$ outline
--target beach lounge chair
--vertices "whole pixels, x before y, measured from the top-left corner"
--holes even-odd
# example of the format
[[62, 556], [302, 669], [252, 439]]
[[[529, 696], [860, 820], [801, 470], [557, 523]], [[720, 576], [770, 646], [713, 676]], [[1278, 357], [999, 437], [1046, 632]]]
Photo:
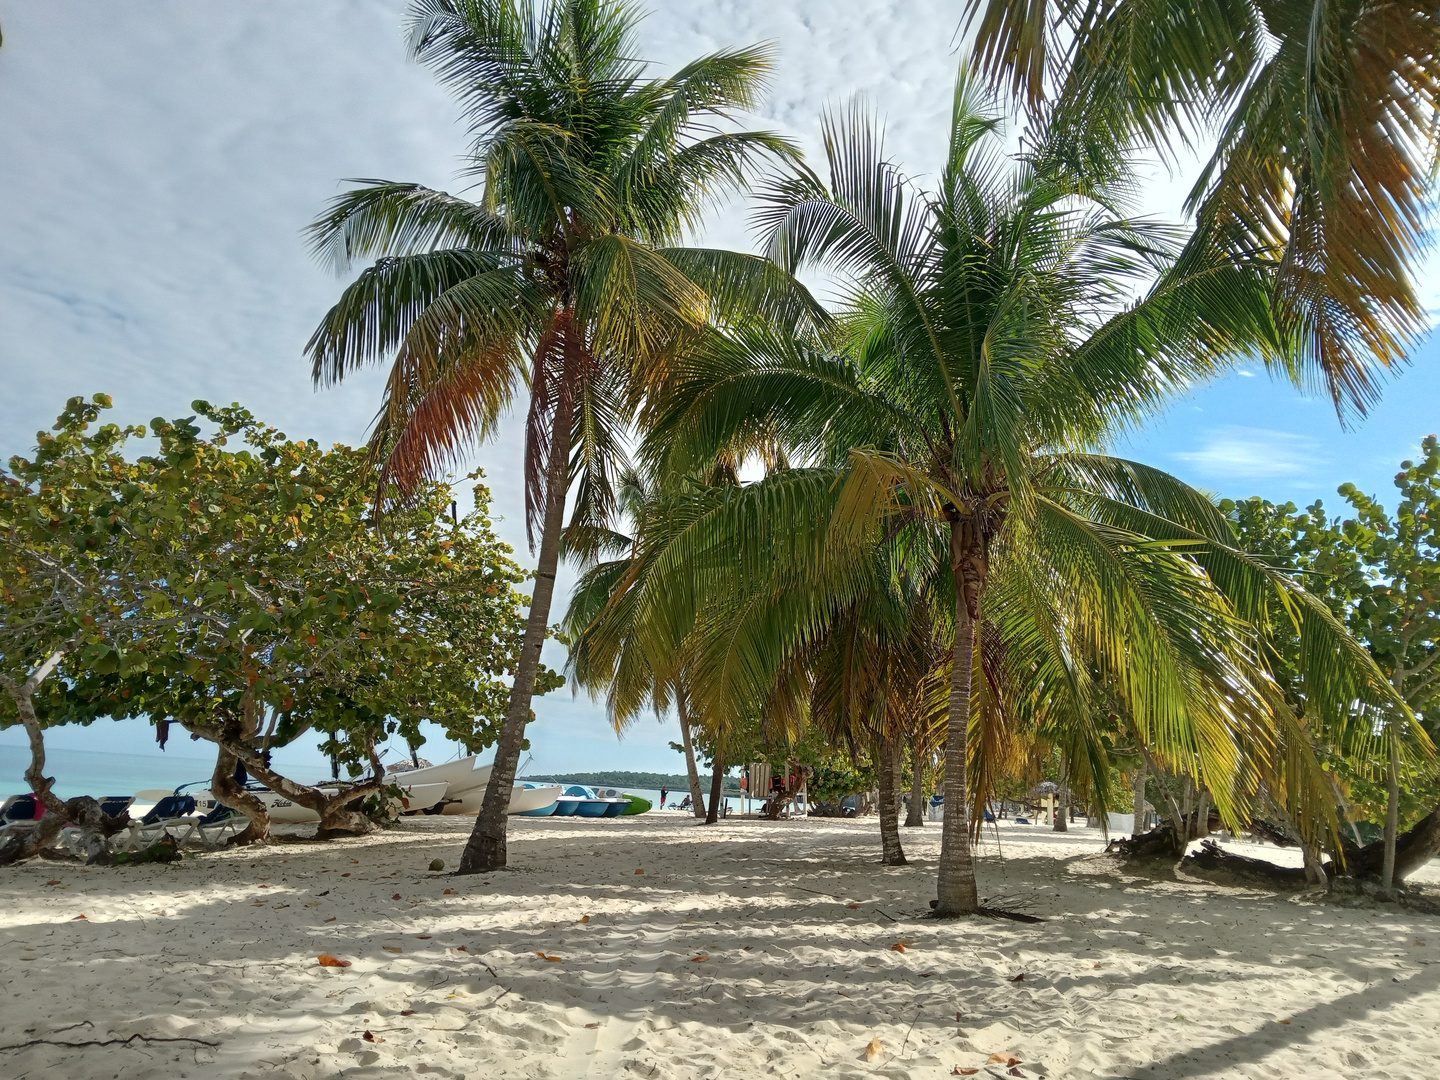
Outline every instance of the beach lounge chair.
[[248, 824], [248, 820], [237, 810], [218, 802], [213, 809], [195, 823], [195, 828], [202, 841], [208, 844], [215, 844], [231, 830], [238, 832]]
[[135, 848], [144, 847], [157, 841], [173, 829], [182, 830], [175, 838], [178, 843], [182, 843], [194, 832], [199, 820], [192, 816], [196, 808], [196, 801], [192, 795], [172, 794], [160, 800], [140, 820], [130, 823], [128, 841]]

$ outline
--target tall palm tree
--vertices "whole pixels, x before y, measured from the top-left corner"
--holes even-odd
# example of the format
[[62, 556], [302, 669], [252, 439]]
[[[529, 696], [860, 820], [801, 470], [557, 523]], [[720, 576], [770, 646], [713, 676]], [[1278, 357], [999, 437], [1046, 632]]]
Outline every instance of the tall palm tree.
[[601, 524], [614, 508], [613, 478], [623, 463], [622, 441], [645, 380], [684, 336], [731, 310], [792, 311], [805, 300], [773, 266], [754, 256], [675, 246], [715, 199], [742, 184], [756, 161], [792, 158], [791, 145], [771, 133], [730, 130], [733, 112], [753, 107], [768, 77], [768, 53], [759, 47], [722, 51], [695, 60], [667, 79], [649, 79], [635, 57], [637, 9], [617, 0], [414, 0], [410, 18], [410, 51], [457, 94], [472, 137], [469, 172], [480, 184], [475, 202], [405, 182], [361, 181], [311, 227], [314, 249], [343, 266], [374, 258], [324, 318], [307, 347], [317, 384], [334, 384], [363, 365], [389, 361], [390, 374], [372, 441], [388, 482], [404, 491], [492, 432], [520, 386], [528, 388], [525, 464], [527, 528], [539, 558], [529, 617], [489, 787], [459, 870], [480, 873], [505, 865], [506, 805], [522, 745], [551, 604], [567, 495], [575, 487], [574, 524]]
[[[1107, 110], [1120, 140], [1138, 132], [1165, 150], [1215, 143], [1186, 206], [1198, 217], [1194, 245], [1215, 247], [1266, 267], [1281, 331], [1295, 341], [1304, 364], [1291, 372], [1324, 383], [1340, 411], [1363, 410], [1379, 396], [1378, 376], [1403, 356], [1426, 325], [1425, 309], [1415, 290], [1415, 263], [1426, 250], [1440, 117], [1440, 11], [1427, 0], [1102, 0], [1084, 5], [1015, 0], [965, 0], [966, 22], [978, 29], [973, 51], [983, 67], [1038, 114], [1067, 99], [1079, 110]], [[1283, 354], [1267, 358], [1284, 366]]]
[[[1013, 715], [1045, 728], [1062, 712], [1083, 733], [1098, 683], [1121, 700], [1150, 745], [1177, 768], [1200, 775], [1232, 821], [1299, 736], [1259, 658], [1267, 593], [1281, 592], [1286, 616], [1307, 640], [1308, 676], [1326, 723], [1346, 724], [1354, 700], [1389, 698], [1383, 678], [1325, 608], [1288, 579], [1239, 551], [1224, 518], [1207, 498], [1163, 472], [1093, 452], [1105, 437], [1241, 351], [1284, 344], [1270, 321], [1265, 277], [1242, 265], [1199, 260], [1173, 231], [1124, 216], [1120, 199], [1130, 175], [1109, 127], [1032, 127], [1021, 153], [1007, 164], [982, 89], [964, 72], [957, 83], [948, 151], [937, 190], [919, 192], [884, 155], [881, 135], [860, 109], [825, 121], [829, 181], [807, 174], [771, 187], [763, 215], [772, 257], [787, 267], [822, 266], [843, 288], [837, 334], [822, 342], [742, 326], [689, 353], [651, 404], [646, 453], [677, 468], [763, 430], [774, 432], [795, 457], [817, 463], [740, 492], [729, 524], [685, 543], [686, 581], [710, 573], [707, 552], [738, 543], [743, 574], [815, 564], [821, 599], [851, 590], [867, 544], [900, 545], [932, 595], [945, 598], [953, 619], [937, 915], [961, 915], [979, 909], [970, 842], [972, 726], [983, 744]], [[793, 654], [775, 627], [788, 626], [796, 642], [820, 632], [831, 608], [808, 600], [777, 616], [766, 589], [754, 590], [767, 614], [727, 626], [732, 653], [751, 657], [743, 680], [763, 688], [767, 672], [783, 676]], [[1296, 789], [1317, 806], [1330, 795], [1317, 768]], [[1101, 740], [1091, 732], [1092, 777], [1103, 785]], [[695, 595], [688, 583], [668, 597], [673, 606]]]

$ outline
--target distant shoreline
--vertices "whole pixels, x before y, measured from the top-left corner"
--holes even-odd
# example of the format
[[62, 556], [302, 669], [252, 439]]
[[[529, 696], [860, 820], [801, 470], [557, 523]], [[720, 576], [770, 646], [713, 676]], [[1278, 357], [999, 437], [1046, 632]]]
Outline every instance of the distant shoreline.
[[[645, 772], [612, 771], [587, 773], [550, 773], [516, 778], [523, 781], [548, 780], [566, 784], [576, 784], [594, 787], [637, 788], [657, 791], [663, 787], [672, 792], [688, 792], [688, 778], [683, 774], [665, 774]], [[722, 788], [723, 792], [735, 795], [742, 794], [737, 779], [727, 777]], [[701, 776], [701, 788], [709, 796], [711, 776]]]

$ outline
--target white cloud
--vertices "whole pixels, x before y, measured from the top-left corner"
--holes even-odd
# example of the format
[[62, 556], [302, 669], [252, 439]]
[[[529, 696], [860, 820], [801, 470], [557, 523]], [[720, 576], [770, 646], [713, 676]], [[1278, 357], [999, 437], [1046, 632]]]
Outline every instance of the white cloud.
[[1171, 454], [1175, 460], [1187, 463], [1203, 476], [1230, 481], [1239, 481], [1298, 476], [1307, 473], [1325, 461], [1317, 440], [1308, 436], [1257, 428], [1228, 426], [1205, 433], [1202, 445], [1196, 450]]

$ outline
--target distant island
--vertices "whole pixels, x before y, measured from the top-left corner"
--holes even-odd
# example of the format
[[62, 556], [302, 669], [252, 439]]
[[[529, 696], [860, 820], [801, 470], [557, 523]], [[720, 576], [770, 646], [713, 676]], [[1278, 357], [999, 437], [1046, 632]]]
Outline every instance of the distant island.
[[[547, 774], [536, 776], [518, 777], [519, 780], [534, 782], [542, 780], [596, 787], [632, 788], [650, 790], [658, 790], [664, 786], [672, 792], [688, 793], [688, 778], [683, 774], [663, 774], [650, 772], [608, 771], [587, 773]], [[738, 778], [726, 777], [722, 790], [728, 793], [740, 794]], [[710, 788], [710, 775], [701, 776], [701, 789], [708, 795]]]

